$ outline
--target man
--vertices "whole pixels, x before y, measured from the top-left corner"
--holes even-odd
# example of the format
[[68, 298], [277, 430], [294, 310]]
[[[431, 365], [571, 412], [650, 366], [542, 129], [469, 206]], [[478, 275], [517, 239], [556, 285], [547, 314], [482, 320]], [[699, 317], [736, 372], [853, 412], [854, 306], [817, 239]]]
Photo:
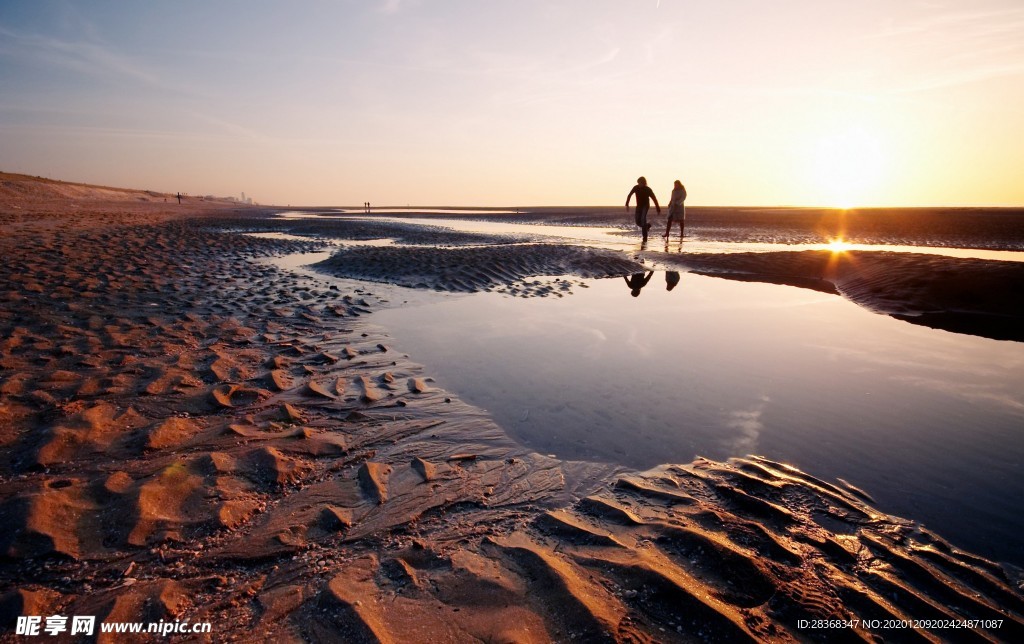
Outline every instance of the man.
[[627, 197], [625, 205], [627, 212], [631, 198], [635, 193], [636, 197], [635, 220], [637, 226], [641, 228], [643, 241], [647, 241], [648, 233], [651, 226], [647, 221], [647, 216], [650, 205], [650, 200], [653, 199], [656, 208], [656, 212], [660, 215], [660, 205], [652, 189], [648, 186], [646, 178], [642, 176], [637, 179], [637, 185], [633, 187]]

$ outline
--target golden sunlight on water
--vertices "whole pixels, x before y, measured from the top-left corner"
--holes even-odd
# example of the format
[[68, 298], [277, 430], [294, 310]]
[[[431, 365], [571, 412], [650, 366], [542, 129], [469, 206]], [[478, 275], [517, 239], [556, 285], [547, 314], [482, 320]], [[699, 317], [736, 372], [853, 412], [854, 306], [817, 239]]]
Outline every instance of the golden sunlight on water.
[[848, 251], [852, 249], [853, 245], [841, 238], [836, 238], [829, 241], [826, 248], [834, 253], [839, 253]]

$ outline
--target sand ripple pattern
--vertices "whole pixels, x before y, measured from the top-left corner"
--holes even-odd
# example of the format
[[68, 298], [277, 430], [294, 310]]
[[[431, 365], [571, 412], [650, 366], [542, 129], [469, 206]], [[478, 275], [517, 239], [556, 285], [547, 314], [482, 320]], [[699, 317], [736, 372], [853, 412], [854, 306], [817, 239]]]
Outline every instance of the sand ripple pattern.
[[[704, 461], [634, 473], [601, 464], [566, 462], [531, 452], [514, 443], [483, 413], [435, 386], [421, 367], [387, 347], [388, 339], [363, 322], [379, 303], [364, 287], [347, 292], [252, 261], [256, 257], [309, 249], [307, 244], [212, 232], [203, 220], [136, 211], [129, 217], [99, 208], [13, 218], [0, 243], [0, 524], [0, 619], [6, 634], [17, 615], [95, 615], [99, 621], [210, 620], [217, 640], [378, 642], [717, 641], [894, 640], [1024, 640], [1024, 599], [1016, 573], [957, 549], [915, 523], [878, 513], [865, 493], [755, 457], [724, 463]], [[801, 619], [1002, 619], [999, 628], [808, 631]], [[587, 257], [569, 252], [565, 263], [585, 266]]]
[[314, 266], [320, 270], [339, 276], [392, 283], [408, 287], [448, 291], [472, 292], [517, 286], [527, 294], [544, 294], [553, 287], [525, 281], [532, 277], [570, 275], [582, 278], [610, 277], [643, 271], [645, 267], [619, 253], [569, 245], [537, 244], [509, 245], [445, 249], [392, 247], [382, 248], [358, 248], [342, 251]]

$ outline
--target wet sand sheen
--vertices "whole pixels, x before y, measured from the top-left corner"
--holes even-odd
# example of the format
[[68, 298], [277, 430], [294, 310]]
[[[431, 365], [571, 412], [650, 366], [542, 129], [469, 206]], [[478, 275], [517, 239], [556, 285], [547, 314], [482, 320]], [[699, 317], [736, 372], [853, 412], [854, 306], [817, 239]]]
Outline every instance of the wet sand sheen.
[[[600, 227], [580, 225], [567, 226], [482, 220], [477, 218], [447, 219], [436, 217], [427, 218], [410, 216], [403, 217], [344, 215], [296, 212], [279, 214], [282, 218], [318, 221], [335, 218], [347, 221], [395, 222], [472, 233], [539, 236], [571, 241], [575, 243], [622, 250], [630, 250], [635, 247], [630, 230], [624, 231], [620, 228]], [[1024, 262], [1024, 251], [950, 247], [920, 246], [904, 244], [884, 244], [852, 243], [840, 240], [826, 240], [815, 243], [800, 241], [770, 243], [705, 239], [703, 233], [690, 236], [686, 244], [686, 253], [754, 253], [819, 251], [840, 252], [878, 252], [924, 254], [950, 258], [1016, 262]], [[652, 234], [652, 241], [648, 247], [653, 251], [657, 250], [660, 239]], [[476, 216], [509, 214], [480, 212]], [[423, 214], [421, 210], [409, 210], [415, 214]]]
[[[179, 211], [114, 191], [71, 210], [62, 187], [4, 175], [20, 189], [0, 193], [2, 332], [0, 507], [0, 613], [6, 626], [19, 615], [95, 615], [98, 621], [211, 620], [218, 639], [388, 641], [690, 640], [696, 638], [761, 641], [807, 638], [801, 619], [856, 616], [864, 619], [970, 617], [978, 634], [1009, 640], [1024, 637], [1024, 600], [1010, 571], [957, 550], [919, 525], [877, 512], [862, 493], [761, 459], [694, 463], [633, 474], [606, 465], [555, 460], [518, 446], [482, 413], [442, 389], [367, 322], [381, 305], [371, 286], [340, 287], [256, 262], [269, 256], [315, 250], [314, 242], [252, 238], [219, 230], [262, 226], [262, 212], [209, 203]], [[617, 270], [588, 254], [587, 270]]]

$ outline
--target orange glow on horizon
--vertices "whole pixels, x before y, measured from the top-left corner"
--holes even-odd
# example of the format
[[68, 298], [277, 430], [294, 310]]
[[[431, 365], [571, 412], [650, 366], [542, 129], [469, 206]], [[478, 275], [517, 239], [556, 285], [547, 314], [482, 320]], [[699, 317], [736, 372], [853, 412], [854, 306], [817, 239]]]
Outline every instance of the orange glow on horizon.
[[[277, 2], [247, 9], [241, 30], [238, 11], [224, 3], [91, 3], [88, 13], [69, 3], [20, 3], [18, 11], [0, 11], [0, 65], [5, 91], [0, 106], [0, 170], [96, 185], [209, 195], [248, 195], [261, 204], [344, 207], [362, 203], [448, 207], [602, 207], [621, 204], [637, 176], [644, 175], [660, 199], [669, 194], [676, 178], [685, 183], [690, 207], [1024, 207], [1024, 119], [1018, 118], [1024, 90], [1019, 28], [1024, 18], [1020, 0], [989, 0], [983, 12], [967, 1], [898, 3], [745, 3], [741, 21], [732, 3], [633, 3], [628, 12], [616, 3], [468, 3], [457, 11], [444, 3], [388, 1], [325, 4], [295, 17]], [[639, 99], [639, 89], [623, 91], [626, 77], [631, 88], [658, 88], [656, 104]], [[275, 33], [273, 53], [258, 39], [250, 33]]]

